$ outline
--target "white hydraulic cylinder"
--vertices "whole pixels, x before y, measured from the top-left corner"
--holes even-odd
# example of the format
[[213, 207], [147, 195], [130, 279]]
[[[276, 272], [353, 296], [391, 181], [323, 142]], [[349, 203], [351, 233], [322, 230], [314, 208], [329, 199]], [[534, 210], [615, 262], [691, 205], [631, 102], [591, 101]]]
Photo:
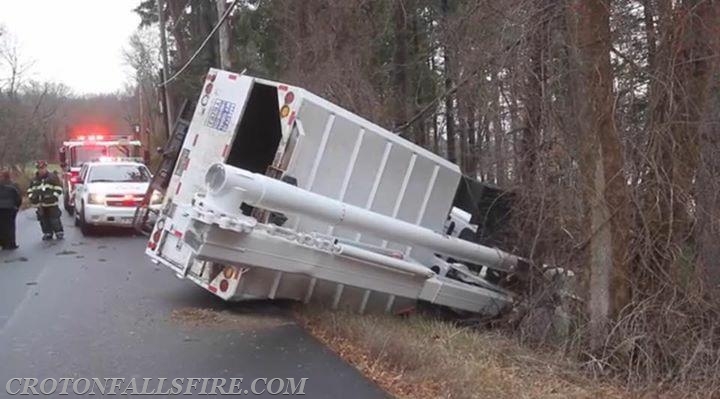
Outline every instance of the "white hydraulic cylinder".
[[454, 258], [504, 271], [514, 271], [518, 263], [517, 257], [495, 248], [491, 248], [437, 233], [432, 230], [304, 190], [276, 179], [221, 163], [216, 163], [209, 168], [205, 181], [208, 191], [206, 203], [217, 210], [228, 215], [237, 215], [240, 211], [240, 206], [243, 202], [256, 207], [277, 212], [304, 215], [338, 226], [342, 226], [394, 242], [416, 245]]
[[346, 244], [340, 244], [339, 247], [338, 255], [392, 268], [403, 272], [428, 278], [435, 276], [434, 272], [428, 268], [421, 265], [409, 262], [404, 260], [393, 258], [389, 256], [380, 254], [350, 245]]

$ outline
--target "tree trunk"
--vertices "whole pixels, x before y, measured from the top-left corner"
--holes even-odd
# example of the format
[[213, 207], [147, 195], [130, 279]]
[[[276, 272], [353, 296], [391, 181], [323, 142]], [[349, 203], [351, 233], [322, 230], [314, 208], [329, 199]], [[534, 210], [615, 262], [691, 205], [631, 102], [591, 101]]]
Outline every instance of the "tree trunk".
[[695, 187], [695, 191], [697, 198], [697, 229], [698, 277], [705, 285], [705, 292], [716, 299], [720, 297], [720, 265], [718, 261], [720, 257], [720, 243], [717, 238], [720, 237], [720, 185], [718, 181], [720, 174], [720, 124], [720, 83], [716, 78], [711, 90], [711, 96], [706, 109], [706, 118], [700, 130], [701, 152], [701, 160]]
[[394, 4], [393, 10], [395, 34], [393, 57], [392, 73], [394, 90], [393, 89], [394, 111], [394, 123], [395, 127], [402, 125], [407, 121], [408, 83], [408, 11], [409, 3], [405, 0], [396, 0]]
[[[486, 137], [483, 133], [479, 138], [477, 133], [482, 132], [482, 127], [485, 119], [479, 120], [474, 104], [468, 107], [468, 150], [467, 161], [469, 173], [473, 176], [477, 174], [479, 167], [479, 158], [478, 154], [483, 146], [478, 144], [482, 137]], [[486, 170], [487, 173], [490, 173], [490, 170]]]
[[[419, 110], [420, 99], [424, 93], [422, 89], [422, 73], [425, 67], [425, 63], [421, 61], [424, 56], [421, 52], [420, 36], [417, 11], [415, 10], [416, 5], [413, 0], [409, 0], [407, 4], [412, 5], [407, 7], [412, 10], [411, 23], [411, 30], [413, 46], [412, 57], [412, 62], [414, 66], [412, 79], [413, 85], [416, 89], [415, 94], [410, 97], [412, 102], [409, 106], [411, 111], [411, 115], [415, 115]], [[415, 143], [422, 147], [427, 147], [428, 139], [425, 124], [416, 124], [412, 127]]]
[[177, 51], [177, 55], [176, 58], [183, 62], [189, 59], [187, 39], [185, 36], [183, 28], [185, 25], [182, 20], [185, 14], [185, 8], [186, 2], [182, 0], [168, 0], [167, 5], [170, 16], [172, 20], [171, 29], [174, 38]]
[[643, 0], [643, 11], [645, 30], [646, 38], [648, 49], [648, 66], [650, 71], [654, 70], [656, 63], [656, 57], [657, 37], [655, 29], [654, 15], [655, 15], [652, 3], [653, 0]]
[[[655, 234], [652, 244], [658, 254], [655, 260], [657, 264], [677, 277], [688, 275], [681, 262], [673, 262], [679, 250], [692, 233], [695, 216], [687, 205], [691, 201], [703, 145], [698, 135], [709, 92], [708, 87], [711, 77], [718, 73], [717, 54], [717, 30], [720, 25], [720, 19], [717, 5], [713, 1], [687, 0], [678, 4], [676, 10], [661, 10], [661, 44], [657, 51], [656, 83], [650, 87], [650, 116], [647, 126], [649, 142], [647, 151], [649, 162], [647, 175], [644, 180], [648, 186], [648, 195], [644, 200], [645, 218]], [[665, 8], [670, 6], [661, 1]]]
[[[454, 110], [455, 112], [454, 95], [448, 94], [445, 98], [444, 104], [445, 110], [445, 128], [447, 148], [446, 149], [447, 159], [453, 163], [457, 163], [455, 121]], [[451, 65], [452, 57], [450, 56], [451, 48], [449, 44], [450, 40], [448, 36], [448, 25], [449, 9], [448, 0], [441, 0], [441, 6], [445, 27], [445, 33], [443, 49], [444, 83], [444, 88], [446, 92], [451, 90], [453, 83], [452, 75], [453, 69]]]
[[623, 171], [622, 148], [613, 118], [613, 78], [610, 58], [611, 42], [609, 19], [610, 0], [575, 0], [571, 17], [571, 29], [574, 33], [577, 68], [580, 84], [577, 88], [577, 116], [582, 135], [580, 166], [582, 178], [586, 225], [589, 241], [587, 257], [589, 266], [588, 293], [587, 303], [590, 322], [590, 343], [594, 349], [602, 348], [609, 323], [630, 300], [630, 288], [627, 276], [627, 261], [628, 219], [625, 214], [628, 205], [627, 192]]
[[[220, 27], [218, 31], [219, 56], [220, 62], [220, 68], [226, 70], [233, 70], [233, 64], [230, 49], [230, 23], [228, 18]], [[225, 12], [227, 7], [226, 0], [216, 0], [216, 4], [218, 19], [219, 20]]]
[[494, 158], [496, 182], [499, 186], [503, 187], [507, 185], [507, 168], [506, 161], [505, 138], [505, 133], [502, 127], [499, 104], [494, 112], [496, 116], [492, 123], [492, 133], [494, 140]]
[[[524, 103], [525, 107], [524, 121], [519, 148], [520, 149], [518, 171], [519, 177], [522, 184], [529, 188], [534, 187], [537, 173], [537, 160], [541, 130], [544, 75], [543, 56], [545, 49], [545, 40], [547, 23], [543, 21], [538, 31], [531, 32], [530, 47], [530, 66], [526, 82]], [[547, 0], [537, 0], [538, 6], [542, 10]], [[544, 12], [540, 12], [538, 17], [542, 20], [546, 18]]]
[[465, 101], [462, 108], [458, 109], [460, 124], [460, 128], [458, 133], [459, 147], [460, 152], [459, 160], [462, 172], [466, 174], [470, 174], [469, 161], [469, 152], [468, 145], [471, 123], [467, 101]]

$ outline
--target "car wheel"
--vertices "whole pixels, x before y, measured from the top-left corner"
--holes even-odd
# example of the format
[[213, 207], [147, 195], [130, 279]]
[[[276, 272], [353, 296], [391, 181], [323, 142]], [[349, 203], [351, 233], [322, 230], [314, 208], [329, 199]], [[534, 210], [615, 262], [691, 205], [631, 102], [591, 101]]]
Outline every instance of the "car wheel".
[[83, 236], [87, 236], [91, 235], [92, 231], [92, 226], [87, 223], [85, 217], [84, 207], [79, 210], [79, 225], [81, 232]]

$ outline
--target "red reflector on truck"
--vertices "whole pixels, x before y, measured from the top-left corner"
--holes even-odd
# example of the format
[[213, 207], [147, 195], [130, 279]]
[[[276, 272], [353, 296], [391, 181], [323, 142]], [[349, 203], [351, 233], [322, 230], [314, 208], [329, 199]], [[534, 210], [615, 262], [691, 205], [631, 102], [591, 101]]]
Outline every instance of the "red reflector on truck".
[[152, 239], [154, 242], [158, 242], [160, 238], [162, 231], [161, 229], [157, 229], [155, 233], [153, 235]]

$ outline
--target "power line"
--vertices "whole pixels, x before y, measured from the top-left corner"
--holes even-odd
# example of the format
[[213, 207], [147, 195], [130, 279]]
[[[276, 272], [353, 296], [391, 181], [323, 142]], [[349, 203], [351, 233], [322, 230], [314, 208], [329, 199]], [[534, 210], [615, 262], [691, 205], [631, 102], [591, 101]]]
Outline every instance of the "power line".
[[222, 16], [218, 22], [211, 31], [194, 53], [185, 63], [182, 67], [169, 78], [162, 82], [157, 85], [159, 86], [164, 86], [178, 78], [189, 66], [200, 53], [214, 35], [221, 25], [222, 25], [239, 1], [240, 0], [234, 0], [232, 4], [227, 8]]

